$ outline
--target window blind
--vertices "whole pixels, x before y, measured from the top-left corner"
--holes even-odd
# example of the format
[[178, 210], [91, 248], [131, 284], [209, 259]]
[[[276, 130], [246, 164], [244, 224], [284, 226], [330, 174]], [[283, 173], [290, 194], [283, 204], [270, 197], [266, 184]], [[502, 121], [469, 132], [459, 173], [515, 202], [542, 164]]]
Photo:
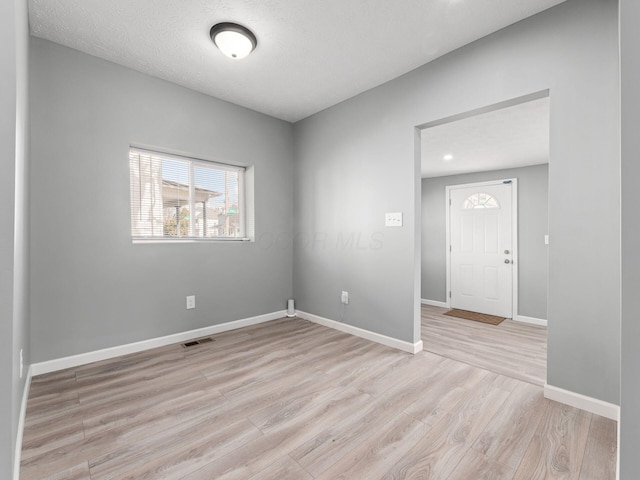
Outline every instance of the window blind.
[[134, 240], [164, 239], [171, 240], [200, 240], [204, 239], [245, 240], [244, 197], [244, 168], [236, 166], [151, 151], [132, 147], [129, 152], [131, 200], [131, 233]]

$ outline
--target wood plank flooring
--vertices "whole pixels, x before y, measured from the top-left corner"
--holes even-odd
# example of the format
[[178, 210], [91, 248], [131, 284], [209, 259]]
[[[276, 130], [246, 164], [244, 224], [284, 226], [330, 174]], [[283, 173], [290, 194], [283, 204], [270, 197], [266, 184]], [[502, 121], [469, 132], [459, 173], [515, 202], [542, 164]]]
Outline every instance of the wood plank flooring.
[[423, 479], [446, 480], [549, 479], [606, 480], [615, 478], [616, 424], [609, 420], [544, 399], [541, 387], [517, 378], [427, 351], [412, 355], [298, 319], [283, 319], [213, 336], [214, 341], [188, 348], [173, 345], [33, 378], [29, 396], [21, 462], [21, 480], [51, 480], [164, 479], [187, 480], [230, 479], [255, 480], [358, 479]]
[[547, 331], [546, 327], [527, 324], [507, 319], [498, 325], [492, 325], [444, 315], [446, 308], [422, 305], [421, 336], [425, 350], [440, 355], [542, 386], [546, 380], [546, 359]]

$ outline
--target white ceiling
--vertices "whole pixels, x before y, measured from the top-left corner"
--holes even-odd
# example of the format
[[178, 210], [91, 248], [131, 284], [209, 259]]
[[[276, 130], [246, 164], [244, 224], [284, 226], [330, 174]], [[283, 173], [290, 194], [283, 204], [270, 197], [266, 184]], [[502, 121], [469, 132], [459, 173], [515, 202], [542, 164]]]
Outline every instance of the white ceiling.
[[[422, 178], [527, 166], [548, 163], [549, 159], [549, 97], [535, 100], [424, 129], [421, 134]], [[452, 159], [446, 160], [444, 155], [452, 155]]]
[[[32, 34], [207, 94], [289, 121], [296, 121], [403, 74], [448, 52], [564, 1], [558, 0], [159, 0], [29, 0], [30, 22]], [[223, 56], [209, 39], [210, 26], [223, 21], [241, 23], [252, 30], [258, 38], [258, 47], [247, 59], [237, 61]]]

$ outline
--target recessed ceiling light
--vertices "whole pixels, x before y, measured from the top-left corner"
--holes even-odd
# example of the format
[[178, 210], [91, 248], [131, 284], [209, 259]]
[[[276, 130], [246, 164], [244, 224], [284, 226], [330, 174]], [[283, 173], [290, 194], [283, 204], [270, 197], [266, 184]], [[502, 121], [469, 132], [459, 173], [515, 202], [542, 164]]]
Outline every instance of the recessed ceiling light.
[[451, 154], [447, 154], [442, 158], [446, 161], [449, 161], [453, 159], [453, 155]]
[[231, 58], [236, 59], [242, 59], [249, 55], [257, 46], [257, 40], [254, 34], [244, 26], [233, 23], [223, 22], [213, 26], [210, 31], [210, 35], [212, 40], [222, 53]]

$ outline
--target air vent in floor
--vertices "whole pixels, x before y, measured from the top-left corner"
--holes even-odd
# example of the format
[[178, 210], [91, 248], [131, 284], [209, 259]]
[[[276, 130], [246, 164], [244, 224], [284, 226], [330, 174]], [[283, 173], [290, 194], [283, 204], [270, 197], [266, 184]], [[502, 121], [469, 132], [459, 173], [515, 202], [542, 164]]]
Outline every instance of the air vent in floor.
[[212, 338], [208, 337], [200, 339], [199, 339], [186, 342], [181, 345], [185, 348], [186, 348], [201, 344], [210, 343], [214, 341]]

